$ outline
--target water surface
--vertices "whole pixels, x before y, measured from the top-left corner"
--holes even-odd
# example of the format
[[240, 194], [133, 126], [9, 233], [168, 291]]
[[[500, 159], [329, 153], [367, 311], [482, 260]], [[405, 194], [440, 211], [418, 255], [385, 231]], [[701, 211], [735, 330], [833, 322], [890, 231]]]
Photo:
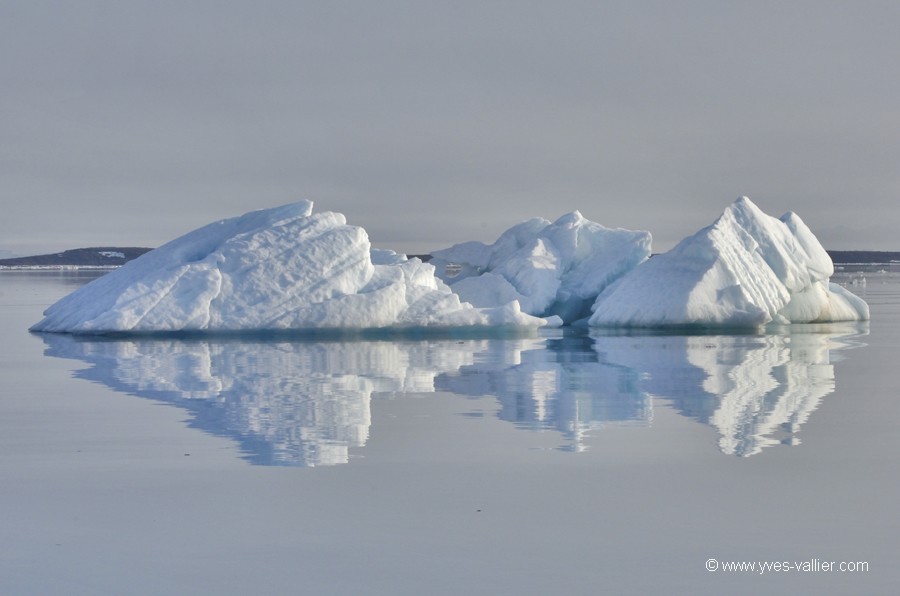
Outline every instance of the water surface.
[[[0, 588], [11, 593], [297, 592], [302, 593], [760, 593], [891, 593], [897, 581], [898, 420], [894, 367], [900, 335], [900, 277], [876, 271], [844, 271], [836, 278], [869, 301], [874, 318], [870, 324], [799, 326], [746, 335], [624, 335], [551, 331], [528, 337], [359, 341], [222, 338], [104, 340], [27, 333], [43, 308], [87, 279], [83, 274], [7, 272], [0, 275], [2, 397], [0, 401], [0, 522], [8, 535], [0, 551]], [[835, 560], [868, 562], [868, 573], [708, 572], [704, 563], [713, 557], [723, 561]]]

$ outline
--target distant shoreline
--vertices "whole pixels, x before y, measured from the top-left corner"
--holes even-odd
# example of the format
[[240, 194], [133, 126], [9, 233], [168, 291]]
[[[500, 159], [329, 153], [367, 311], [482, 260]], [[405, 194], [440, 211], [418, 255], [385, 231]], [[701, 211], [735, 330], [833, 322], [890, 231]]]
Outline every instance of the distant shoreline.
[[[63, 270], [106, 270], [115, 269], [151, 250], [145, 247], [92, 247], [67, 250], [57, 253], [4, 259], [0, 259], [0, 270], [13, 270], [17, 271], [30, 270], [44, 271]], [[835, 265], [864, 265], [900, 263], [900, 252], [888, 251], [827, 251]], [[425, 254], [408, 255], [426, 262], [431, 259], [431, 255]]]
[[900, 262], [900, 252], [880, 251], [827, 251], [834, 264], [888, 264], [894, 262]]
[[0, 269], [9, 270], [50, 270], [73, 269], [115, 269], [153, 249], [142, 247], [91, 247], [74, 249], [55, 253], [4, 259], [0, 259]]

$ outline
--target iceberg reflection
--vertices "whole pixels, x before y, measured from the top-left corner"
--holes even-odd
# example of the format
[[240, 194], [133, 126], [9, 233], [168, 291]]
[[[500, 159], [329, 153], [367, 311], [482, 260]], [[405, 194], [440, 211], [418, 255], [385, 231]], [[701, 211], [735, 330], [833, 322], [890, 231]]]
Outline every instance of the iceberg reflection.
[[48, 356], [84, 360], [93, 366], [76, 372], [75, 376], [104, 384], [121, 392], [171, 403], [192, 412], [190, 425], [212, 434], [237, 438], [248, 460], [256, 464], [315, 466], [348, 462], [350, 448], [366, 444], [371, 423], [370, 401], [373, 393], [418, 393], [434, 391], [434, 375], [446, 370], [457, 370], [471, 359], [473, 350], [448, 349], [440, 342], [294, 342], [230, 340], [84, 340], [72, 336], [44, 335]]
[[583, 438], [588, 431], [607, 425], [649, 425], [652, 419], [652, 402], [650, 396], [640, 388], [641, 371], [637, 368], [612, 362], [595, 349], [595, 340], [587, 335], [565, 336], [512, 344], [492, 343], [487, 352], [476, 355], [472, 364], [462, 366], [458, 372], [440, 375], [436, 380], [438, 389], [469, 396], [494, 395], [500, 402], [499, 417], [524, 428], [559, 431], [567, 440], [562, 450], [583, 451]]
[[191, 412], [190, 426], [238, 441], [246, 459], [254, 464], [314, 466], [347, 463], [351, 448], [364, 446], [370, 434], [372, 395], [445, 391], [468, 396], [495, 396], [499, 402], [498, 417], [520, 427], [562, 433], [565, 450], [583, 451], [586, 434], [605, 425], [651, 425], [654, 405], [671, 407], [682, 415], [717, 428], [722, 453], [751, 456], [770, 444], [798, 444], [797, 431], [835, 386], [833, 351], [854, 345], [865, 329], [860, 323], [791, 329], [779, 335], [566, 335], [515, 339], [372, 341], [286, 341], [235, 339], [87, 339], [55, 334], [43, 336], [48, 356], [81, 360], [91, 365], [74, 374], [121, 392], [175, 404]]
[[722, 453], [740, 456], [755, 455], [765, 447], [778, 444], [795, 445], [800, 443], [797, 433], [824, 397], [835, 390], [834, 353], [860, 344], [858, 338], [868, 332], [868, 323], [841, 323], [822, 325], [799, 325], [782, 328], [781, 333], [766, 335], [650, 336], [638, 338], [595, 337], [595, 348], [612, 362], [642, 371], [640, 387], [656, 400], [664, 400], [682, 415], [713, 426], [720, 434], [718, 445]]

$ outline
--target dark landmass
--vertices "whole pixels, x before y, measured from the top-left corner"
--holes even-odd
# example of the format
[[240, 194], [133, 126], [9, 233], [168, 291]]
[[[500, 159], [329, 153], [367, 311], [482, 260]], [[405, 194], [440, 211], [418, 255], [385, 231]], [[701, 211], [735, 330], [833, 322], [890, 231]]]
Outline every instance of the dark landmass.
[[900, 262], [900, 252], [876, 251], [827, 251], [835, 264], [883, 263]]
[[0, 267], [9, 268], [43, 268], [66, 267], [117, 267], [147, 252], [152, 249], [141, 247], [93, 247], [68, 250], [59, 253], [4, 259], [0, 259]]
[[[4, 259], [0, 259], [0, 268], [44, 268], [67, 267], [117, 267], [151, 250], [144, 247], [93, 247], [67, 250], [59, 253]], [[827, 251], [835, 264], [866, 264], [900, 262], [900, 252], [880, 251]], [[420, 258], [424, 263], [432, 259], [430, 254], [408, 255]]]

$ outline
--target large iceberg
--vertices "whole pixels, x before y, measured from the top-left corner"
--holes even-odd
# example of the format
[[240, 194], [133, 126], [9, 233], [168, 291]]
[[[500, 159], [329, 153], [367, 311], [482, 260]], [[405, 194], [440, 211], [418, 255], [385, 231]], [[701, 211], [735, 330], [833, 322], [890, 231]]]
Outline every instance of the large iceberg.
[[650, 232], [608, 228], [584, 218], [577, 210], [563, 216], [553, 223], [541, 218], [530, 219], [507, 230], [491, 245], [475, 242], [467, 242], [433, 252], [431, 263], [435, 265], [437, 275], [443, 279], [461, 299], [479, 307], [498, 307], [517, 300], [522, 311], [537, 316], [558, 316], [566, 323], [589, 316], [590, 308], [596, 298], [606, 287], [649, 257], [651, 241]]
[[428, 328], [537, 327], [587, 321], [592, 326], [625, 327], [694, 326], [757, 328], [773, 322], [778, 324], [868, 320], [867, 303], [829, 280], [834, 271], [832, 261], [808, 227], [792, 212], [778, 219], [766, 215], [746, 197], [739, 198], [712, 225], [687, 238], [669, 252], [650, 259], [650, 233], [607, 228], [572, 212], [553, 222], [536, 217], [508, 229], [491, 245], [471, 241], [434, 252], [430, 263], [385, 250], [372, 249], [364, 229], [349, 225], [341, 213], [312, 213], [312, 202], [305, 201], [216, 222], [180, 237], [81, 288], [50, 307], [32, 330], [86, 334], [217, 331], [408, 329]]
[[590, 325], [621, 327], [700, 326], [757, 328], [770, 323], [780, 324], [869, 320], [868, 305], [861, 299], [828, 279], [833, 273], [833, 262], [810, 230], [795, 213], [787, 213], [779, 219], [767, 215], [746, 197], [739, 197], [714, 223], [682, 241], [671, 251], [651, 258], [602, 292], [594, 302]]
[[464, 302], [434, 275], [434, 266], [389, 251], [372, 249], [365, 230], [347, 224], [343, 214], [328, 212], [312, 214], [312, 202], [306, 201], [215, 222], [185, 235], [76, 290], [47, 309], [43, 320], [32, 327], [33, 331], [81, 333], [216, 331], [303, 329], [340, 329], [507, 326], [544, 326], [548, 321], [521, 312], [516, 302], [482, 310]]

